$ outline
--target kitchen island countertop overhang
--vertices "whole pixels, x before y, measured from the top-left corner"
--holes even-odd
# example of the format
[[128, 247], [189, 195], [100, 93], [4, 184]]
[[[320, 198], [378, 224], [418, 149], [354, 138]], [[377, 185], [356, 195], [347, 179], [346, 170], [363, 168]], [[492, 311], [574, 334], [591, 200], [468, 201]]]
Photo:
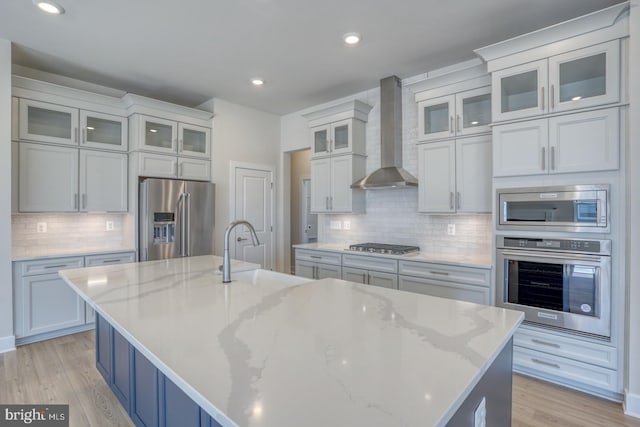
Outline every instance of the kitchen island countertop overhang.
[[[332, 279], [325, 279], [292, 286], [282, 285], [270, 280], [254, 283], [239, 279], [225, 286], [217, 267], [222, 260], [219, 256], [196, 257], [60, 271], [60, 275], [102, 316], [139, 351], [201, 407], [223, 426], [396, 426], [444, 426], [510, 340], [523, 317], [520, 312], [375, 287]], [[231, 271], [254, 269], [255, 265], [235, 262]]]

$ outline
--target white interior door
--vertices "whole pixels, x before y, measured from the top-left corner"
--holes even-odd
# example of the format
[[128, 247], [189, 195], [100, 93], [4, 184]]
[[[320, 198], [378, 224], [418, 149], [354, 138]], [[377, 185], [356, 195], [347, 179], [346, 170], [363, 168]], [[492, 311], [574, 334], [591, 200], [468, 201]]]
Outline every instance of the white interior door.
[[251, 223], [255, 229], [260, 242], [259, 246], [253, 246], [250, 234], [247, 227], [239, 226], [234, 229], [233, 242], [233, 258], [249, 262], [258, 263], [265, 269], [273, 269], [273, 226], [272, 222], [273, 194], [272, 186], [274, 171], [270, 168], [249, 168], [239, 166], [235, 168], [235, 217], [231, 220], [245, 220]]

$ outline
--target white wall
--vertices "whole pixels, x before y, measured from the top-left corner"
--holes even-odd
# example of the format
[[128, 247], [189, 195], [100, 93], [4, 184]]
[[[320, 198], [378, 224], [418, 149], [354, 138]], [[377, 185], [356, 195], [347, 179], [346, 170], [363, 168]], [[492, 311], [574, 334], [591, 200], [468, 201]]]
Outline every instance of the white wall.
[[[274, 167], [278, 167], [280, 139], [280, 117], [254, 109], [232, 103], [216, 97], [213, 101], [213, 110], [214, 114], [212, 136], [212, 170], [212, 179], [216, 186], [215, 231], [215, 253], [221, 255], [223, 251], [223, 238], [226, 227], [231, 220], [229, 216], [229, 161], [236, 161], [267, 165]], [[275, 260], [277, 269], [283, 262], [276, 247]], [[280, 214], [276, 208], [276, 219]], [[272, 238], [279, 234], [276, 227], [276, 232]], [[277, 204], [275, 196], [273, 202]]]
[[14, 349], [13, 322], [13, 307], [11, 261], [11, 136], [11, 45], [9, 41], [0, 39], [0, 352]]
[[640, 70], [640, 0], [631, 0], [629, 58], [629, 98], [630, 102], [629, 115], [629, 132], [627, 157], [628, 219], [628, 251], [626, 259], [628, 260], [627, 279], [628, 288], [627, 301], [627, 363], [625, 391], [625, 412], [630, 415], [640, 417], [640, 308], [638, 304], [640, 300], [640, 242], [640, 178], [640, 123], [638, 119], [640, 115]]

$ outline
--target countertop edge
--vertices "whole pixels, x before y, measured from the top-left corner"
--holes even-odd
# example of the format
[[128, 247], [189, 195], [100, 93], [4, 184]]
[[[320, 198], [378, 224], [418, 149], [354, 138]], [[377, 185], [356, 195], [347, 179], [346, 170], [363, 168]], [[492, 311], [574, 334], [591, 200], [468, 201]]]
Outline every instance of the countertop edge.
[[101, 255], [121, 253], [131, 253], [129, 252], [137, 253], [137, 249], [133, 248], [119, 248], [117, 249], [104, 249], [84, 251], [78, 251], [62, 253], [54, 253], [35, 255], [26, 255], [12, 256], [11, 261], [15, 262], [48, 259], [62, 258], [82, 256]]

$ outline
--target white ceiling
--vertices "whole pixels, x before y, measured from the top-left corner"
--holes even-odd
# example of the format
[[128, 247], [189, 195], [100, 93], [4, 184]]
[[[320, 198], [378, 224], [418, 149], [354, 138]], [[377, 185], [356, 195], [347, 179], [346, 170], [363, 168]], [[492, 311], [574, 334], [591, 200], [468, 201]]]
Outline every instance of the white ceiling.
[[[375, 87], [381, 78], [393, 74], [406, 78], [474, 57], [473, 49], [541, 28], [615, 4], [621, 0], [455, 0], [449, 1], [417, 0], [113, 0], [55, 0], [66, 9], [66, 14], [57, 17], [41, 14], [29, 0], [0, 0], [0, 37], [14, 41], [14, 63], [188, 106], [196, 106], [215, 96], [240, 104], [279, 114], [290, 112]], [[364, 35], [361, 47], [344, 47], [341, 36], [353, 30]], [[256, 75], [268, 81], [264, 87], [254, 88], [248, 81]]]

